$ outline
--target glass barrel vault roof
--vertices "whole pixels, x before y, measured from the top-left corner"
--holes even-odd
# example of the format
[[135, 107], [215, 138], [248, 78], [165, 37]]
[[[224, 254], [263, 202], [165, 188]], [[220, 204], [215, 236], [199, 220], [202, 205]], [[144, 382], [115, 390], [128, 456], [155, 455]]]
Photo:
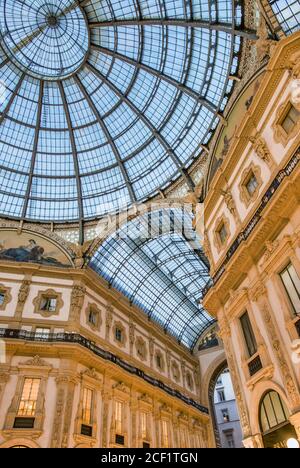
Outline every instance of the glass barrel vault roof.
[[1, 0], [0, 5], [1, 46], [0, 51], [0, 215], [23, 219], [58, 222], [91, 219], [151, 197], [181, 175], [191, 189], [193, 183], [186, 170], [199, 153], [201, 144], [206, 143], [224, 108], [233, 85], [228, 77], [236, 72], [242, 37], [247, 34], [242, 28], [242, 3], [231, 0], [195, 0], [77, 0]]
[[208, 284], [210, 280], [207, 260], [202, 250], [200, 240], [192, 227], [192, 215], [181, 209], [161, 209], [141, 216], [125, 225], [105, 240], [90, 261], [90, 265], [96, 272], [107, 280], [110, 286], [120, 291], [147, 314], [150, 319], [156, 322], [168, 333], [176, 338], [179, 342], [192, 349], [201, 335], [214, 321], [201, 305], [202, 291]]

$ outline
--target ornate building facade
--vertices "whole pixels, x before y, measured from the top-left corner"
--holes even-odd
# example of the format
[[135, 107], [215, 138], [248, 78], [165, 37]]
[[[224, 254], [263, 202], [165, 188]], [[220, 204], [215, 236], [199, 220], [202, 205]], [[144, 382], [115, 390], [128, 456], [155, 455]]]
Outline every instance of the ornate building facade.
[[[299, 33], [279, 42], [271, 58], [256, 95], [239, 127], [225, 160], [216, 173], [208, 190], [205, 206], [207, 241], [210, 246], [213, 284], [207, 291], [203, 303], [211, 314], [218, 318], [219, 334], [223, 342], [227, 360], [233, 379], [241, 416], [245, 447], [270, 446], [270, 435], [283, 425], [292, 437], [299, 439], [300, 396], [299, 391], [299, 327], [300, 323], [299, 282], [300, 274], [299, 225], [300, 221], [299, 200], [300, 175], [299, 166], [299, 105], [294, 93], [294, 86], [299, 78], [298, 63], [300, 40]], [[275, 415], [268, 421], [264, 400], [267, 394], [281, 403], [280, 420]], [[298, 115], [293, 123], [286, 125], [290, 114]]]

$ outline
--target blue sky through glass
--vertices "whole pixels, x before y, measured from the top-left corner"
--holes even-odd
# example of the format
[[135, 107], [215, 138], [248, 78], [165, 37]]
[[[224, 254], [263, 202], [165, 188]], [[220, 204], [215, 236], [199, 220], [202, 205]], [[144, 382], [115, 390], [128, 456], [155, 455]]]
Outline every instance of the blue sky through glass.
[[[0, 214], [32, 220], [58, 221], [88, 219], [148, 198], [181, 176], [190, 188], [192, 182], [184, 171], [200, 153], [200, 145], [207, 142], [216, 123], [218, 112], [222, 112], [232, 86], [228, 81], [228, 75], [236, 72], [237, 58], [241, 43], [239, 35], [231, 34], [234, 14], [236, 27], [241, 26], [241, 8], [234, 10], [231, 0], [219, 0], [214, 3], [203, 0], [190, 3], [183, 0], [91, 0], [81, 9], [71, 0], [53, 0], [51, 12], [47, 0], [1, 1], [0, 28], [4, 41], [0, 50], [0, 80], [6, 84], [6, 94], [0, 98], [0, 149], [1, 191]], [[224, 25], [224, 30], [209, 29], [208, 22]], [[89, 53], [85, 56], [87, 34], [90, 40]], [[199, 28], [186, 24], [190, 20], [199, 22]], [[74, 37], [79, 48], [72, 45]]]

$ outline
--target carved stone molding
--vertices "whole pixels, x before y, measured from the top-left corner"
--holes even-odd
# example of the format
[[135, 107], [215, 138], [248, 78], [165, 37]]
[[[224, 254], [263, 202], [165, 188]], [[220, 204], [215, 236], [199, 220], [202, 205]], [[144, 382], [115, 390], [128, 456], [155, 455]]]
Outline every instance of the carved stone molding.
[[205, 230], [204, 234], [203, 249], [206, 256], [212, 268], [214, 265], [214, 261], [209, 238], [207, 230]]
[[22, 282], [19, 291], [18, 296], [18, 300], [16, 308], [15, 318], [21, 318], [25, 304], [30, 292], [31, 278], [25, 278]]
[[38, 355], [37, 355], [33, 357], [33, 358], [19, 364], [19, 368], [21, 366], [42, 367], [51, 367], [53, 366], [44, 360]]
[[292, 55], [289, 61], [288, 66], [291, 76], [295, 79], [299, 79], [300, 77], [300, 52], [296, 52], [296, 53]]
[[238, 225], [242, 222], [241, 221], [237, 207], [232, 195], [232, 194], [229, 188], [225, 189], [227, 190], [222, 190], [222, 192], [221, 192], [224, 199], [226, 205], [229, 211], [233, 217], [237, 225]]
[[130, 388], [123, 382], [121, 381], [116, 383], [111, 387], [115, 390], [117, 390], [123, 393], [128, 394], [130, 393]]
[[260, 18], [260, 20], [259, 25], [257, 31], [258, 39], [255, 44], [255, 45], [257, 52], [258, 57], [260, 61], [266, 58], [267, 57], [271, 57], [278, 43], [275, 41], [269, 38], [269, 33], [265, 18], [261, 13]]
[[268, 165], [271, 170], [274, 166], [274, 161], [272, 155], [264, 138], [258, 133], [253, 137], [250, 137], [250, 141], [252, 144], [254, 150], [259, 158]]
[[106, 333], [106, 340], [108, 340], [113, 321], [113, 308], [109, 303], [106, 307], [106, 315], [105, 319]]
[[57, 385], [56, 410], [55, 411], [52, 436], [51, 448], [68, 448], [68, 441], [70, 433], [71, 422], [76, 380], [70, 376], [61, 375], [56, 379]]
[[[239, 185], [240, 199], [247, 209], [253, 203], [257, 200], [260, 192], [260, 188], [261, 188], [263, 184], [261, 167], [252, 163], [247, 167], [246, 167], [242, 173]], [[253, 194], [250, 194], [247, 189], [247, 179], [253, 174], [257, 181], [257, 186]]]
[[300, 406], [300, 396], [298, 387], [295, 381], [294, 377], [286, 359], [285, 354], [283, 350], [280, 337], [276, 329], [269, 306], [264, 296], [261, 296], [259, 300], [259, 304], [266, 327], [270, 341], [276, 357], [286, 390], [290, 400], [292, 407], [297, 408]]
[[139, 398], [138, 396], [138, 400], [144, 403], [151, 405], [153, 404], [153, 399], [147, 394], [146, 393], [142, 394]]
[[81, 312], [83, 307], [85, 295], [86, 293], [86, 289], [83, 285], [79, 284], [74, 284], [72, 289], [71, 296], [70, 311], [69, 316], [69, 320], [79, 322]]

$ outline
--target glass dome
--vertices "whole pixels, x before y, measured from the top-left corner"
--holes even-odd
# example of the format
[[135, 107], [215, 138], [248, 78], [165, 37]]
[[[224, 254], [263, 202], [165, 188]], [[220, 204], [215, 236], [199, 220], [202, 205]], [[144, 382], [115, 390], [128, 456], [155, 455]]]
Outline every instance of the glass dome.
[[180, 0], [58, 0], [1, 0], [0, 5], [1, 46], [0, 51], [0, 147], [1, 192], [0, 215], [20, 219], [61, 222], [91, 219], [147, 199], [162, 190], [179, 177], [183, 177], [188, 187], [193, 189], [193, 182], [187, 170], [200, 151], [201, 145], [207, 142], [225, 106], [233, 84], [228, 77], [236, 73], [242, 37], [252, 35], [242, 30], [242, 3], [231, 0], [198, 0], [191, 2]]

